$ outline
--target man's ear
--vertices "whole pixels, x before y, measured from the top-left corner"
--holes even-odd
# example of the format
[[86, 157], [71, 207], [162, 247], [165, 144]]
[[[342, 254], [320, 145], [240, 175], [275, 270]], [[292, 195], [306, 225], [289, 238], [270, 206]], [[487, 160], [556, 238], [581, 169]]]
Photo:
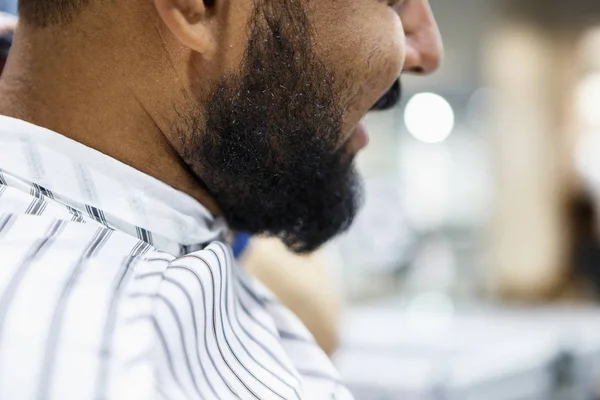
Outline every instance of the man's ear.
[[211, 30], [211, 11], [206, 7], [214, 2], [207, 0], [153, 0], [159, 15], [165, 24], [179, 41], [185, 46], [207, 58], [211, 58], [216, 49], [216, 33], [213, 25]]

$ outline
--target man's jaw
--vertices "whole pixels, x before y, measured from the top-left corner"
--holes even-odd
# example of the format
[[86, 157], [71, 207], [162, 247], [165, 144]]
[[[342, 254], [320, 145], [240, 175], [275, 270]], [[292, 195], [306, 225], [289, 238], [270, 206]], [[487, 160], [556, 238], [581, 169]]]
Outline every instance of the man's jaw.
[[358, 124], [353, 130], [346, 144], [346, 151], [350, 154], [354, 155], [367, 146], [369, 142], [369, 133], [362, 119]]

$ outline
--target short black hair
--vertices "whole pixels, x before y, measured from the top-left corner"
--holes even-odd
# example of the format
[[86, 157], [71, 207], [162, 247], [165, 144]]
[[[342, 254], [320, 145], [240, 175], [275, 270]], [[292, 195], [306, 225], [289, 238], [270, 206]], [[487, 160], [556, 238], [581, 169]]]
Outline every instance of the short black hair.
[[64, 25], [70, 23], [77, 14], [89, 4], [91, 0], [19, 0], [19, 10], [20, 18], [31, 25], [38, 27], [44, 27], [56, 25]]

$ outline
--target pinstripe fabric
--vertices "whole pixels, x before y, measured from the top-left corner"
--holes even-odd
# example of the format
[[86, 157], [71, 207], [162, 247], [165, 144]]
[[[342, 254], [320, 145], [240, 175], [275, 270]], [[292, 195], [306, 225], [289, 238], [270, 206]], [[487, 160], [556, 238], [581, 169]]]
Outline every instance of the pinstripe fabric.
[[14, 119], [0, 116], [0, 338], [0, 400], [213, 399], [351, 399], [333, 367], [304, 326], [269, 291], [236, 266], [230, 248], [222, 242], [227, 230], [223, 221], [214, 218], [195, 200], [117, 161], [45, 129]]

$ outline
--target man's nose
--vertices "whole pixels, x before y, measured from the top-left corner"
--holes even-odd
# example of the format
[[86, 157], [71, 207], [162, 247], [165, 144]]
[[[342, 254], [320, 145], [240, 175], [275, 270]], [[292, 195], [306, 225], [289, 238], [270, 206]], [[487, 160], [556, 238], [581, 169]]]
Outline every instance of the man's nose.
[[406, 38], [406, 56], [403, 72], [407, 73], [422, 74], [429, 74], [435, 72], [440, 66], [443, 56], [443, 46], [438, 26], [430, 6], [428, 0], [409, 0], [400, 14], [404, 27]]

